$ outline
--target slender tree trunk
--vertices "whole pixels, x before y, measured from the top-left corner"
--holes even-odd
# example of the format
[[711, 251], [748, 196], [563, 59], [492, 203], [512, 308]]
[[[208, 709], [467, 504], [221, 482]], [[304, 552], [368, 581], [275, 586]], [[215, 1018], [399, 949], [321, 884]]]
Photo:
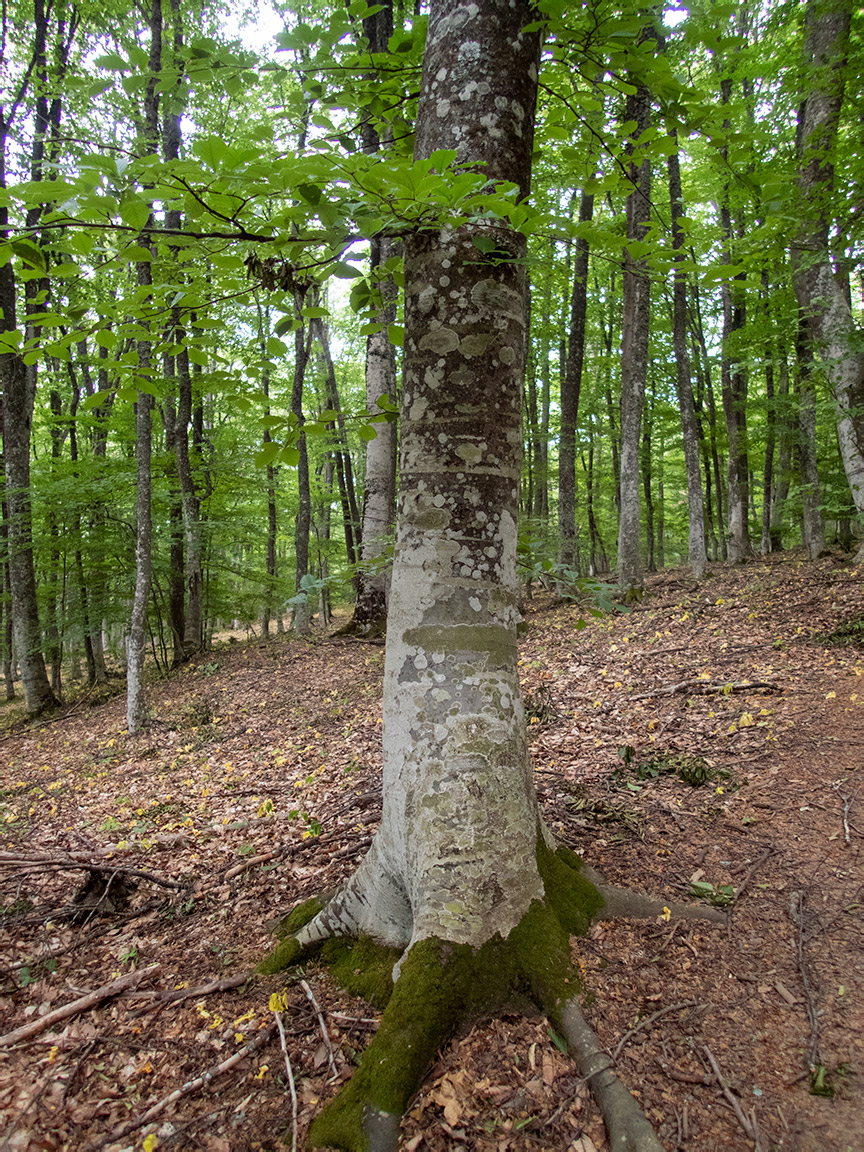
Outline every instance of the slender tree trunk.
[[[147, 610], [150, 594], [152, 563], [152, 497], [151, 493], [152, 429], [153, 396], [140, 388], [136, 405], [136, 572], [135, 589], [127, 641], [127, 727], [130, 734], [138, 733], [145, 725], [146, 715], [143, 681], [147, 633]], [[159, 136], [157, 80], [161, 69], [162, 35], [162, 0], [153, 0], [150, 16], [150, 45], [148, 81], [144, 100], [145, 146], [155, 153]], [[149, 320], [140, 319], [139, 324], [144, 333], [137, 339], [138, 377], [149, 382], [151, 378], [152, 345]], [[152, 272], [150, 260], [137, 262], [137, 279], [145, 307], [152, 299]], [[146, 227], [139, 240], [143, 248], [152, 242]]]
[[695, 580], [703, 579], [706, 564], [704, 507], [700, 467], [699, 433], [691, 381], [691, 368], [687, 336], [687, 293], [686, 274], [681, 266], [685, 255], [684, 246], [685, 238], [680, 221], [684, 214], [677, 135], [673, 130], [672, 137], [675, 148], [668, 156], [668, 173], [672, 228], [673, 254], [675, 265], [673, 280], [673, 345], [676, 369], [676, 393], [681, 419], [688, 499], [688, 558]]
[[771, 508], [770, 529], [771, 552], [779, 552], [783, 550], [783, 519], [791, 481], [792, 465], [792, 450], [797, 434], [793, 427], [789, 390], [789, 374], [785, 347], [781, 346], [779, 367], [780, 385], [777, 401], [777, 412], [779, 428], [779, 445], [776, 475]]
[[635, 93], [628, 97], [625, 119], [636, 124], [628, 144], [630, 192], [627, 198], [627, 246], [624, 254], [621, 371], [621, 410], [620, 511], [618, 545], [618, 579], [622, 595], [627, 602], [641, 598], [643, 586], [640, 528], [639, 477], [640, 473], [640, 434], [647, 369], [650, 316], [650, 280], [646, 263], [642, 254], [634, 255], [632, 245], [640, 246], [645, 242], [650, 222], [651, 202], [651, 166], [648, 157], [638, 160], [635, 143], [650, 126], [650, 96], [644, 85], [639, 85]]
[[802, 517], [802, 538], [810, 560], [816, 560], [825, 550], [825, 537], [821, 509], [820, 483], [816, 447], [816, 419], [815, 396], [811, 378], [813, 361], [813, 349], [805, 321], [800, 325], [797, 350], [798, 368], [798, 434], [797, 441], [799, 470], [801, 482]]
[[[561, 382], [558, 499], [559, 563], [564, 568], [575, 568], [577, 540], [576, 511], [576, 435], [585, 349], [587, 306], [587, 282], [589, 266], [589, 245], [586, 237], [578, 236], [576, 242], [573, 285], [571, 295], [569, 333], [565, 370]], [[584, 225], [593, 219], [594, 196], [583, 191], [580, 198], [579, 222]]]
[[645, 527], [647, 562], [646, 568], [650, 572], [656, 572], [655, 547], [655, 528], [654, 505], [652, 490], [652, 469], [651, 454], [652, 450], [653, 396], [651, 396], [643, 412], [640, 460], [640, 466], [645, 504]]
[[[357, 573], [357, 593], [352, 624], [359, 634], [367, 636], [380, 634], [386, 626], [387, 604], [390, 576], [389, 566], [383, 562], [395, 515], [395, 461], [394, 442], [397, 425], [388, 422], [375, 424], [376, 437], [366, 443], [365, 475], [359, 567]], [[367, 412], [372, 416], [381, 416], [380, 402], [395, 403], [398, 395], [395, 348], [388, 336], [388, 328], [396, 319], [396, 286], [391, 274], [380, 279], [381, 307], [374, 318], [383, 328], [367, 338], [365, 379]], [[392, 241], [382, 238], [371, 242], [371, 269], [382, 269], [397, 252]]]
[[[165, 469], [168, 486], [170, 556], [168, 583], [168, 618], [173, 647], [172, 666], [178, 667], [185, 660], [184, 645], [185, 617], [184, 534], [182, 496], [177, 476], [176, 461], [177, 414], [173, 397], [168, 396], [163, 404], [163, 421], [165, 432], [165, 452], [170, 462]], [[176, 357], [166, 355], [163, 359], [163, 369], [166, 380], [176, 380]]]
[[[33, 550], [30, 474], [31, 431], [36, 389], [35, 364], [30, 371], [17, 352], [0, 353], [0, 388], [2, 395], [0, 422], [4, 452], [9, 555], [8, 572], [11, 596], [11, 616], [26, 708], [29, 715], [37, 715], [58, 703], [48, 679], [43, 654]], [[17, 327], [17, 288], [13, 261], [9, 260], [0, 268], [0, 333], [15, 331]], [[47, 27], [44, 7], [40, 0], [35, 11], [35, 59], [38, 71], [40, 58], [44, 62]], [[0, 109], [0, 189], [6, 189], [6, 154], [12, 125]], [[4, 202], [0, 207], [0, 242], [9, 239], [9, 209]], [[41, 143], [37, 124], [33, 161]]]
[[[296, 444], [298, 455], [297, 471], [298, 475], [298, 509], [295, 521], [295, 595], [299, 597], [303, 593], [302, 580], [309, 572], [309, 544], [311, 520], [311, 495], [306, 438], [304, 431], [303, 389], [312, 336], [311, 324], [307, 335], [306, 327], [300, 326], [295, 330], [295, 359], [291, 398], [291, 410], [297, 421], [298, 433]], [[308, 597], [302, 602], [294, 605], [292, 617], [292, 628], [299, 634], [307, 634], [311, 624], [311, 613]], [[301, 309], [298, 302], [297, 313]]]
[[[350, 629], [364, 636], [379, 635], [386, 626], [387, 603], [390, 575], [389, 567], [384, 560], [395, 516], [395, 449], [396, 427], [389, 423], [375, 423], [376, 437], [366, 442], [364, 491], [360, 537], [357, 543], [356, 599]], [[397, 402], [396, 348], [389, 337], [389, 330], [396, 320], [397, 287], [388, 265], [399, 253], [399, 245], [387, 237], [375, 237], [370, 243], [370, 279], [380, 295], [380, 305], [371, 319], [382, 327], [367, 337], [365, 378], [367, 411], [370, 416], [381, 416], [380, 401]], [[363, 31], [370, 53], [387, 53], [394, 26], [392, 1], [386, 1], [363, 20]], [[361, 129], [364, 151], [373, 154], [393, 143], [389, 129], [380, 134], [369, 115]]]

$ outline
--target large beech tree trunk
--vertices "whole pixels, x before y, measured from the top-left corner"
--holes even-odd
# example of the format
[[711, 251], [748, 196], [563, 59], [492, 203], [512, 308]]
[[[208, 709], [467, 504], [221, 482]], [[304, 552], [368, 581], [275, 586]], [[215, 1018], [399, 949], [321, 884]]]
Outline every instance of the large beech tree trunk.
[[[521, 390], [526, 338], [525, 238], [502, 221], [489, 219], [408, 238], [405, 252], [406, 354], [401, 433], [401, 479], [385, 661], [383, 807], [380, 829], [359, 871], [323, 906], [314, 900], [285, 925], [289, 936], [260, 969], [272, 972], [332, 936], [366, 935], [393, 949], [395, 985], [380, 1027], [351, 1082], [313, 1124], [309, 1143], [370, 1152], [396, 1152], [400, 1116], [433, 1054], [465, 1012], [504, 1005], [517, 989], [534, 997], [561, 1030], [598, 1098], [610, 1129], [610, 1146], [625, 1152], [662, 1152], [649, 1124], [615, 1076], [579, 1010], [568, 933], [585, 930], [603, 895], [608, 909], [626, 907], [611, 890], [580, 878], [577, 858], [554, 846], [541, 824], [527, 753], [517, 665], [516, 523], [521, 453]], [[417, 158], [451, 146], [462, 164], [480, 164], [487, 180], [509, 180], [528, 193], [540, 42], [527, 0], [434, 0], [431, 7], [415, 148]], [[662, 912], [662, 902], [650, 902], [652, 916]]]
[[[430, 936], [479, 946], [497, 932], [507, 935], [542, 891], [535, 860], [538, 815], [528, 764], [516, 661], [517, 598], [516, 533], [521, 445], [521, 388], [525, 354], [526, 298], [524, 238], [503, 225], [466, 226], [438, 237], [410, 236], [405, 247], [406, 336], [397, 535], [390, 597], [384, 697], [384, 810], [381, 829], [366, 859], [342, 896], [323, 914], [334, 928], [355, 927], [401, 948]], [[446, 2], [434, 6], [424, 67], [423, 95], [438, 110], [419, 119], [415, 149], [418, 159], [454, 145], [462, 161], [480, 164], [489, 179], [510, 179], [527, 193], [536, 89], [537, 36], [520, 34], [530, 11], [524, 3], [486, 0], [470, 9]], [[509, 258], [484, 261], [473, 239], [486, 236]], [[458, 96], [471, 90], [470, 109]], [[459, 49], [470, 40], [470, 61]]]
[[[858, 513], [864, 516], [864, 353], [844, 285], [836, 275], [830, 256], [829, 238], [834, 180], [833, 153], [844, 92], [852, 8], [851, 0], [810, 0], [807, 10], [804, 61], [809, 83], [799, 114], [799, 160], [798, 179], [803, 221], [793, 249], [794, 283], [798, 304], [811, 336], [824, 361], [837, 412], [839, 442], [842, 461]], [[864, 562], [864, 544], [855, 559]]]

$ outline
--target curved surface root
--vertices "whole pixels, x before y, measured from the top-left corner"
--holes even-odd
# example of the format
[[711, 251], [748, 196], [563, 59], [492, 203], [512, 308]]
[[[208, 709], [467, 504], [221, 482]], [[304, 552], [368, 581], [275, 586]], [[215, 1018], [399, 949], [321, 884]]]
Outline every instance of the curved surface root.
[[608, 1053], [601, 1049], [600, 1041], [583, 1016], [577, 1001], [573, 999], [567, 1002], [559, 1014], [559, 1025], [571, 1053], [588, 1084], [604, 1118], [612, 1152], [665, 1152], [652, 1126], [629, 1091], [612, 1070], [612, 1060]]

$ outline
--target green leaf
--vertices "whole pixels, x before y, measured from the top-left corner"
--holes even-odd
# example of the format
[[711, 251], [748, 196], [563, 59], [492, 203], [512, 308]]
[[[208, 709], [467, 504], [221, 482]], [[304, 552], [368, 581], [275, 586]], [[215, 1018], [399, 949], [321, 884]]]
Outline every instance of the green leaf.
[[293, 445], [285, 445], [281, 450], [278, 458], [289, 466], [296, 467], [299, 462], [300, 456], [299, 450]]
[[388, 338], [391, 343], [397, 347], [403, 347], [404, 341], [404, 329], [401, 325], [392, 324], [388, 326]]
[[280, 340], [275, 337], [269, 337], [266, 342], [266, 349], [269, 356], [284, 356], [287, 352], [287, 346]]
[[115, 71], [124, 71], [130, 68], [129, 63], [116, 53], [111, 53], [96, 58], [93, 63], [96, 67], [104, 70]]
[[263, 466], [272, 465], [280, 453], [283, 447], [277, 442], [269, 442], [264, 444], [260, 450], [256, 454], [254, 459], [257, 466]]
[[356, 267], [344, 261], [338, 261], [332, 265], [332, 272], [336, 277], [344, 279], [355, 279], [362, 277], [363, 273]]
[[81, 409], [88, 410], [98, 407], [110, 397], [110, 393], [101, 392], [88, 396], [81, 405]]
[[150, 205], [146, 201], [136, 198], [131, 198], [120, 202], [119, 213], [124, 223], [138, 230], [142, 229], [147, 223], [150, 217], [151, 211]]
[[15, 254], [21, 259], [32, 267], [40, 271], [44, 272], [46, 269], [45, 257], [40, 247], [28, 239], [20, 238], [12, 241], [11, 246]]
[[361, 440], [366, 441], [374, 440], [377, 436], [377, 431], [373, 425], [369, 424], [363, 424], [358, 430], [358, 434]]
[[302, 316], [307, 319], [317, 319], [329, 317], [330, 314], [328, 308], [318, 307], [308, 307], [302, 309]]

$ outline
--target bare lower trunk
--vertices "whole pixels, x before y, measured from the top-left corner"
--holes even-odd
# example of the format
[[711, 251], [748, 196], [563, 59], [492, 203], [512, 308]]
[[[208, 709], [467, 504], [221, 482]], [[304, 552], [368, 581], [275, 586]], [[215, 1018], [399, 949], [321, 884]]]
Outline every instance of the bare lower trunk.
[[[585, 350], [587, 306], [587, 280], [589, 264], [589, 245], [587, 239], [581, 236], [577, 239], [570, 309], [569, 335], [565, 371], [561, 381], [558, 498], [559, 562], [563, 568], [573, 568], [576, 562], [577, 540], [576, 513], [576, 434]], [[594, 196], [583, 192], [580, 199], [580, 223], [587, 223], [593, 218]]]
[[[848, 0], [820, 3], [810, 0], [807, 11], [804, 64], [808, 82], [799, 115], [798, 179], [803, 221], [793, 252], [794, 281], [798, 305], [809, 326], [812, 339], [823, 358], [837, 412], [839, 450], [858, 515], [864, 515], [864, 355], [860, 350], [860, 338], [845, 290], [834, 273], [829, 244], [831, 221], [829, 213], [834, 187], [833, 152], [842, 105], [847, 71], [852, 4]], [[864, 546], [856, 559], [864, 562]]]
[[[375, 423], [376, 437], [366, 443], [365, 477], [360, 556], [353, 624], [361, 634], [376, 634], [385, 628], [390, 571], [385, 561], [388, 539], [392, 530], [395, 510], [395, 479], [393, 442], [396, 426], [391, 423]], [[388, 336], [388, 328], [396, 319], [396, 287], [391, 275], [380, 281], [382, 306], [375, 319], [382, 325], [381, 331], [370, 335], [367, 341], [365, 382], [367, 413], [379, 417], [382, 411], [379, 401], [395, 402], [397, 392], [395, 349]], [[373, 244], [373, 266], [381, 268], [393, 253], [394, 244], [382, 238]]]
[[[647, 368], [650, 315], [650, 278], [643, 258], [633, 256], [627, 247], [624, 260], [621, 371], [621, 409], [620, 512], [618, 546], [618, 582], [624, 598], [629, 600], [641, 597], [643, 586], [640, 529], [640, 435]], [[629, 174], [632, 188], [627, 200], [627, 239], [641, 245], [646, 239], [650, 217], [651, 173], [650, 161], [646, 158], [639, 163], [631, 159]], [[635, 94], [629, 97], [626, 118], [636, 124], [631, 137], [637, 139], [650, 126], [650, 97], [647, 89], [641, 85]]]
[[673, 344], [676, 367], [676, 392], [681, 418], [688, 498], [688, 556], [694, 578], [699, 581], [704, 575], [706, 563], [704, 502], [701, 479], [698, 427], [691, 381], [691, 369], [687, 337], [687, 297], [686, 274], [677, 264], [684, 258], [684, 235], [680, 222], [684, 209], [681, 187], [679, 155], [677, 149], [668, 158], [669, 188], [673, 230], [673, 246], [676, 262], [673, 284]]

